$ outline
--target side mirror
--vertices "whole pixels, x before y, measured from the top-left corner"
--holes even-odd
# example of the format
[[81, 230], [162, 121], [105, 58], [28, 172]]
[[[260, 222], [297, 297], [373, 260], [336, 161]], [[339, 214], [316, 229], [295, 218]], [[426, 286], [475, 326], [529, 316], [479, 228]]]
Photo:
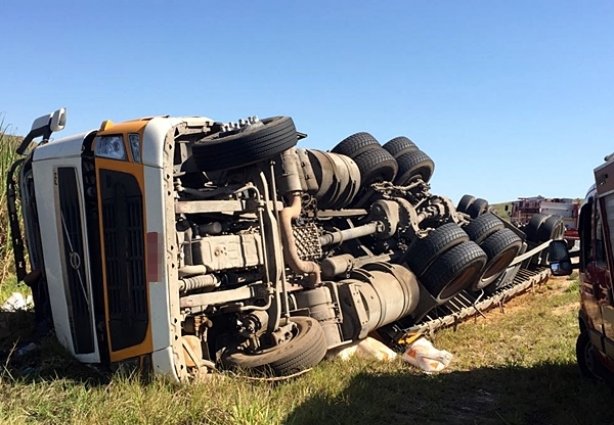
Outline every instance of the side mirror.
[[52, 114], [51, 120], [49, 125], [52, 132], [57, 132], [63, 130], [66, 124], [66, 108], [61, 108], [57, 110]]
[[573, 267], [568, 250], [567, 243], [563, 240], [553, 240], [549, 246], [549, 266], [551, 271], [554, 276], [568, 276], [573, 272]]
[[66, 121], [66, 108], [60, 108], [53, 113], [41, 116], [34, 120], [31, 130], [25, 137], [17, 150], [18, 155], [23, 155], [34, 139], [42, 136], [45, 139], [49, 138], [53, 132], [60, 131], [65, 127]]

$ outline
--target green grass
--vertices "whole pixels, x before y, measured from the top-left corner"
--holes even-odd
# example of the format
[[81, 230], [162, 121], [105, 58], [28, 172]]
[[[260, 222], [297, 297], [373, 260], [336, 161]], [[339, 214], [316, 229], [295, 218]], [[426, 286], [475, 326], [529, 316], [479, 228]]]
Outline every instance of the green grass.
[[18, 156], [15, 151], [21, 138], [5, 134], [6, 127], [0, 116], [0, 290], [9, 276], [14, 272], [13, 252], [9, 237], [8, 228], [8, 220], [6, 190], [6, 178], [10, 167]]
[[[158, 379], [148, 383], [126, 375], [102, 376], [73, 361], [52, 341], [47, 341], [40, 352], [20, 360], [9, 360], [0, 376], [0, 423], [177, 424], [209, 423], [215, 424], [376, 424], [613, 424], [614, 418], [611, 403], [612, 392], [607, 386], [581, 378], [575, 364], [574, 345], [577, 332], [577, 285], [572, 281], [557, 279], [534, 292], [512, 301], [505, 309], [460, 325], [457, 330], [445, 330], [435, 335], [434, 344], [453, 353], [455, 357], [448, 370], [438, 375], [425, 375], [399, 360], [388, 364], [355, 359], [348, 362], [326, 361], [307, 374], [288, 381], [274, 383], [257, 381], [225, 374], [217, 374], [191, 385], [177, 385]], [[4, 346], [10, 345], [9, 339], [4, 339]]]
[[[577, 331], [578, 281], [557, 279], [547, 285], [508, 304], [503, 312], [497, 311], [460, 325], [457, 330], [445, 330], [435, 335], [434, 344], [453, 353], [455, 357], [449, 368], [441, 374], [425, 375], [400, 360], [389, 364], [357, 360], [324, 362], [306, 375], [284, 382], [265, 382], [218, 373], [191, 385], [177, 385], [158, 378], [148, 383], [129, 375], [103, 375], [72, 360], [52, 338], [44, 341], [40, 350], [18, 358], [10, 351], [19, 343], [27, 339], [32, 325], [32, 312], [0, 313], [0, 393], [0, 424], [42, 423], [47, 424], [330, 424], [537, 424], [614, 424], [614, 412], [611, 408], [612, 392], [607, 386], [581, 378], [575, 364], [574, 347]], [[5, 186], [6, 172], [15, 157], [14, 148], [18, 140], [0, 131], [0, 239], [0, 303], [14, 291], [26, 291], [13, 275], [12, 252], [6, 238], [7, 232]]]
[[6, 134], [6, 127], [0, 116], [0, 300], [4, 300], [10, 296], [12, 292], [19, 292], [25, 294], [29, 294], [29, 288], [25, 285], [17, 282], [14, 272], [14, 262], [12, 245], [9, 236], [9, 230], [6, 187], [7, 181], [7, 174], [12, 164], [18, 157], [16, 149], [22, 138]]

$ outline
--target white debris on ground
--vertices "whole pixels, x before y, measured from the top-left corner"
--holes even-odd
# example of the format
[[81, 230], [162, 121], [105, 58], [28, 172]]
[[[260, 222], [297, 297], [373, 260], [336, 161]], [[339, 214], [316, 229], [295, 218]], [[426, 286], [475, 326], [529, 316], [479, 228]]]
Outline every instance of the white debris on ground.
[[439, 372], [448, 366], [454, 356], [447, 351], [436, 349], [430, 341], [424, 337], [420, 337], [408, 346], [402, 356], [403, 360], [421, 369], [427, 373]]
[[[423, 336], [419, 336], [415, 341], [408, 345], [401, 357], [404, 361], [418, 368], [427, 373], [432, 373], [441, 371], [449, 365], [453, 357], [448, 351], [436, 349], [431, 342]], [[337, 358], [346, 361], [355, 356], [359, 358], [380, 361], [393, 361], [398, 357], [397, 353], [375, 338], [370, 337], [354, 343], [350, 345], [331, 350], [327, 354], [327, 358], [332, 359]]]
[[0, 311], [9, 312], [13, 312], [21, 310], [28, 310], [33, 308], [33, 300], [31, 294], [26, 297], [22, 294], [17, 292], [13, 292], [9, 298], [0, 306]]
[[381, 361], [392, 361], [396, 359], [397, 353], [381, 342], [371, 337], [366, 338], [351, 345], [328, 351], [327, 358], [339, 358], [345, 361], [355, 356], [359, 358], [369, 359]]

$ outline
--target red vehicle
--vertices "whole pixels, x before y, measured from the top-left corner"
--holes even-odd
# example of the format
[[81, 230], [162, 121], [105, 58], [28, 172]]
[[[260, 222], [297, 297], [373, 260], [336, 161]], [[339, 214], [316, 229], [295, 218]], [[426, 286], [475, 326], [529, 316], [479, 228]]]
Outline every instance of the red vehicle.
[[[511, 203], [511, 211], [509, 214], [510, 221], [515, 224], [521, 226], [529, 223], [535, 215], [554, 215], [561, 218], [565, 227], [564, 239], [566, 239], [570, 249], [572, 249], [579, 238], [578, 233], [578, 219], [580, 203], [580, 199], [562, 198], [545, 198], [541, 196], [520, 198]], [[506, 213], [510, 210], [506, 205]]]
[[590, 188], [580, 210], [579, 223], [580, 251], [576, 253], [579, 257], [579, 263], [572, 266], [569, 253], [563, 241], [553, 241], [550, 247], [551, 269], [554, 275], [570, 275], [573, 268], [579, 267], [581, 303], [579, 318], [580, 333], [577, 340], [576, 351], [579, 367], [585, 375], [614, 382], [614, 302], [612, 272], [614, 268], [614, 182], [614, 156], [606, 157], [606, 163], [595, 169], [595, 184]]

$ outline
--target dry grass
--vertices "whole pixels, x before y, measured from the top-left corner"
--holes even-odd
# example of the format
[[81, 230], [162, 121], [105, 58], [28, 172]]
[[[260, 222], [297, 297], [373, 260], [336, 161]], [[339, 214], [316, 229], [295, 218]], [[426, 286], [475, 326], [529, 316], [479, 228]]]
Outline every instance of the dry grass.
[[[574, 282], [556, 279], [538, 290], [513, 301], [504, 312], [496, 311], [481, 319], [460, 325], [456, 331], [446, 329], [434, 337], [435, 345], [450, 351], [456, 356], [449, 369], [438, 375], [425, 375], [400, 361], [385, 364], [358, 360], [325, 362], [306, 375], [281, 383], [256, 382], [220, 373], [194, 385], [177, 385], [160, 380], [145, 384], [134, 377], [118, 376], [101, 376], [67, 357], [54, 341], [47, 341], [42, 351], [20, 360], [10, 359], [0, 380], [0, 423], [179, 424], [207, 423], [216, 424], [371, 424], [375, 423], [414, 424], [614, 424], [614, 413], [610, 406], [612, 394], [608, 387], [581, 379], [575, 364], [574, 346], [577, 329], [576, 317], [577, 295]], [[15, 322], [23, 323], [28, 317], [22, 317]]]
[[[380, 423], [405, 424], [614, 424], [610, 388], [581, 378], [575, 365], [574, 346], [577, 331], [577, 282], [558, 279], [534, 292], [512, 301], [503, 312], [496, 311], [460, 326], [456, 331], [446, 329], [435, 336], [435, 345], [453, 353], [455, 358], [449, 370], [437, 375], [425, 375], [400, 361], [385, 364], [357, 360], [324, 362], [307, 375], [282, 383], [257, 382], [219, 373], [192, 385], [177, 385], [159, 379], [146, 384], [134, 377], [102, 375], [74, 361], [50, 338], [39, 351], [17, 358], [11, 351], [29, 331], [32, 321], [30, 313], [0, 313], [0, 424], [42, 423], [47, 424], [333, 424], [367, 424]], [[0, 179], [3, 187], [0, 198], [0, 303], [17, 285], [12, 272], [12, 253], [7, 241], [5, 175], [14, 158], [16, 139], [0, 132]]]
[[0, 118], [0, 220], [0, 288], [12, 274], [14, 265], [12, 248], [9, 237], [8, 226], [7, 198], [6, 187], [6, 179], [8, 171], [14, 161], [17, 157], [15, 150], [19, 142], [19, 138], [6, 134], [6, 126]]

